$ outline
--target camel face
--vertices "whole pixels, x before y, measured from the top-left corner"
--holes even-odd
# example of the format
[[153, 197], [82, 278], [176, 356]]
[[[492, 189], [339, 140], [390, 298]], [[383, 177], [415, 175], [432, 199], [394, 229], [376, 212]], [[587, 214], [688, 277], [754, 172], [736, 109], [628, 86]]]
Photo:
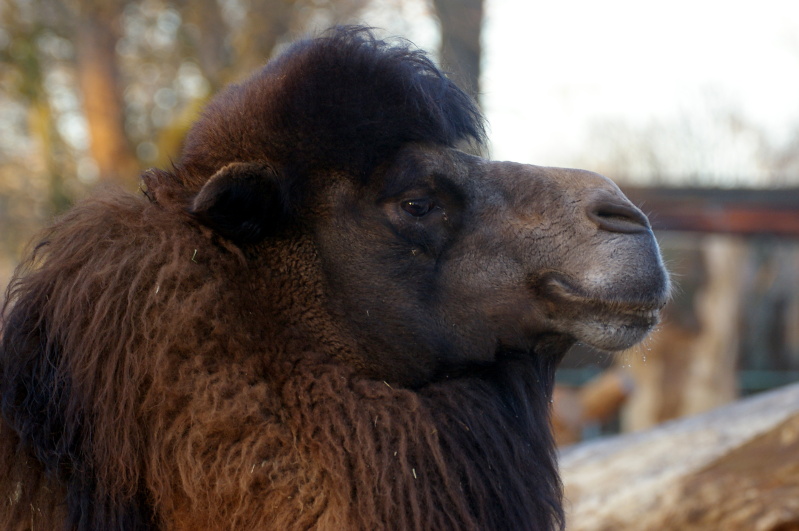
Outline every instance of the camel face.
[[416, 145], [403, 149], [391, 164], [376, 171], [364, 185], [340, 181], [323, 194], [324, 209], [316, 228], [320, 254], [329, 284], [329, 305], [359, 338], [373, 376], [417, 385], [434, 378], [489, 364], [507, 353], [537, 354], [540, 343], [558, 337], [561, 344], [580, 341], [605, 350], [623, 350], [638, 342], [654, 327], [669, 292], [669, 281], [648, 221], [610, 180], [592, 172], [490, 161], [451, 149]]

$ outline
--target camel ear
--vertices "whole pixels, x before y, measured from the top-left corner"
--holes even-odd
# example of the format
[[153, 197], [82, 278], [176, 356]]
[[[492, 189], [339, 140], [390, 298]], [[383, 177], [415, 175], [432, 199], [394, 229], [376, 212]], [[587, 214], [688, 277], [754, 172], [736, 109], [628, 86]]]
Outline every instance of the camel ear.
[[281, 199], [281, 193], [277, 174], [269, 165], [261, 163], [233, 163], [224, 167], [213, 175], [194, 198], [190, 211], [196, 218], [222, 236], [240, 245], [244, 244], [255, 243], [261, 240], [280, 223], [280, 218], [285, 215]]

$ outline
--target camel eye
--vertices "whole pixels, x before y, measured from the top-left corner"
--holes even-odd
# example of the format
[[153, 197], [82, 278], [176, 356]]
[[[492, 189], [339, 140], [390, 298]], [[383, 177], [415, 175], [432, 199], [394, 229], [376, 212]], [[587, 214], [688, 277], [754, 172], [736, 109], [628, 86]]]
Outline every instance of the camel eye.
[[415, 217], [421, 217], [429, 213], [434, 208], [435, 204], [431, 199], [423, 198], [417, 199], [405, 200], [401, 202], [401, 208], [409, 214]]

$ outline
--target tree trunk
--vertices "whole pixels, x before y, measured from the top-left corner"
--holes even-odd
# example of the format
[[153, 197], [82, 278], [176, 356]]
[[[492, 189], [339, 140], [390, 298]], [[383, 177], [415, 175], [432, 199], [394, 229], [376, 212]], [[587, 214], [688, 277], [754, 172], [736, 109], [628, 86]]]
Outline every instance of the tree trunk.
[[477, 100], [479, 94], [479, 85], [481, 54], [480, 37], [484, 10], [483, 5], [483, 0], [433, 0], [441, 26], [442, 41], [441, 50], [441, 62], [443, 67], [451, 72], [453, 80]]
[[[176, 4], [181, 7], [181, 13], [184, 19], [197, 29], [190, 33], [193, 41], [193, 47], [196, 51], [197, 62], [203, 74], [211, 86], [210, 93], [216, 93], [227, 83], [232, 60], [231, 50], [227, 44], [228, 32], [226, 25], [222, 21], [223, 19], [219, 3], [215, 0], [182, 0]], [[266, 62], [267, 58], [260, 58], [261, 62]]]
[[580, 444], [563, 450], [561, 457], [561, 471], [566, 491], [567, 527], [570, 531], [603, 531], [607, 530], [648, 531], [672, 530], [779, 531], [799, 530], [799, 384], [790, 386], [726, 406], [702, 415], [669, 423], [649, 431]]
[[[79, 83], [90, 136], [90, 152], [98, 167], [101, 179], [131, 188], [138, 182], [139, 164], [133, 153], [124, 129], [124, 106], [116, 58], [117, 33], [115, 29], [118, 16], [111, 8], [86, 1], [81, 7], [76, 42], [77, 62]], [[110, 2], [107, 6], [116, 6], [116, 2]]]

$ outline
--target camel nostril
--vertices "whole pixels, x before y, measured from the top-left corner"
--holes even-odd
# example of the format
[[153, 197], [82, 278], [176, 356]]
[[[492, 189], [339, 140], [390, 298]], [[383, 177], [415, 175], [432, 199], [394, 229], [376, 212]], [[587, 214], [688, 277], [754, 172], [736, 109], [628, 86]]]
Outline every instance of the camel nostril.
[[639, 210], [630, 204], [626, 204], [614, 202], [603, 201], [594, 204], [589, 210], [588, 216], [595, 222], [600, 229], [612, 232], [625, 233], [634, 233], [648, 231], [650, 230], [650, 225], [646, 216]]

